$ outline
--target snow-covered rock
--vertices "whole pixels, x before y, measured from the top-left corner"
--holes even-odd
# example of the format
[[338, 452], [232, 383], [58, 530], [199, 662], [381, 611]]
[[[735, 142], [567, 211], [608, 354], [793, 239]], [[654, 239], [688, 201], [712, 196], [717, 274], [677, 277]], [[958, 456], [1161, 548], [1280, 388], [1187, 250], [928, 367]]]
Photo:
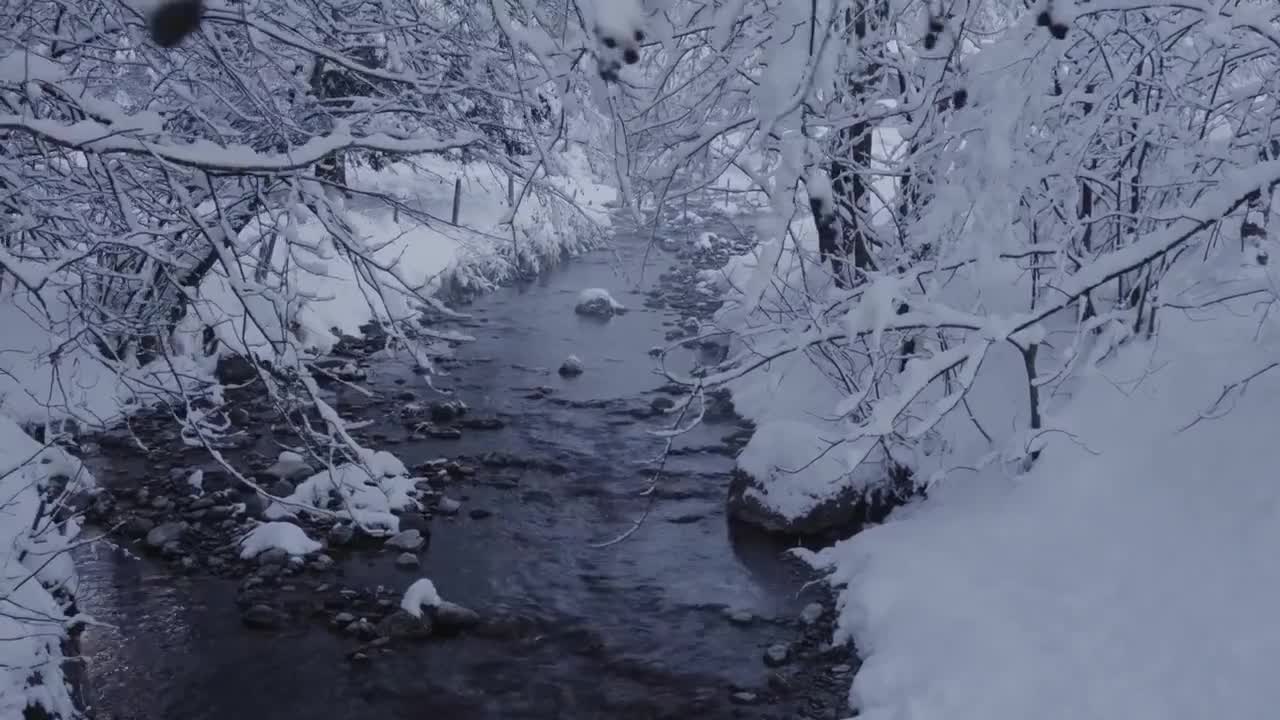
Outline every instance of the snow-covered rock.
[[561, 376], [568, 377], [575, 377], [583, 373], [583, 364], [580, 358], [575, 355], [569, 355], [561, 365], [558, 371]]
[[799, 421], [784, 420], [762, 422], [740, 455], [729, 486], [728, 511], [736, 519], [772, 532], [800, 535], [820, 535], [831, 532], [854, 531], [867, 522], [879, 521], [910, 492], [910, 482], [907, 476], [896, 476], [885, 482], [885, 472], [874, 462], [849, 471], [839, 452], [828, 452], [822, 428]]
[[291, 556], [303, 556], [318, 552], [322, 549], [322, 545], [308, 537], [302, 529], [293, 523], [279, 521], [265, 523], [255, 526], [240, 542], [240, 556], [244, 559], [252, 559], [269, 550], [280, 550]]
[[314, 473], [314, 468], [300, 454], [289, 451], [284, 451], [279, 454], [277, 461], [263, 471], [265, 474], [283, 481], [296, 482]]
[[423, 608], [435, 608], [441, 604], [442, 600], [431, 580], [426, 578], [420, 578], [407, 588], [400, 605], [401, 609], [416, 617], [421, 617]]
[[618, 313], [626, 312], [626, 307], [615, 300], [607, 290], [600, 288], [588, 288], [580, 292], [575, 307], [575, 312], [582, 315], [604, 318], [609, 318]]
[[425, 539], [420, 531], [416, 529], [408, 529], [396, 534], [385, 541], [385, 545], [390, 548], [411, 552], [416, 551], [424, 545]]

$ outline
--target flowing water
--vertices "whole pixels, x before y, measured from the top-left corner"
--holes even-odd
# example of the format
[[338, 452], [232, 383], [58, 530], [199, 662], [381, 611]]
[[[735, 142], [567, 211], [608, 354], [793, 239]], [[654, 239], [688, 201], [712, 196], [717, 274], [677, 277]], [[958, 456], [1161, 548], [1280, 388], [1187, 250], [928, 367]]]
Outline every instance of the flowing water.
[[[456, 325], [475, 339], [461, 346], [448, 374], [432, 380], [470, 404], [472, 415], [505, 418], [504, 430], [467, 432], [461, 440], [413, 440], [393, 421], [370, 427], [409, 465], [437, 457], [498, 451], [533, 461], [537, 469], [505, 468], [444, 489], [465, 502], [459, 517], [435, 517], [421, 569], [409, 574], [393, 566], [393, 553], [359, 554], [342, 561], [346, 582], [403, 587], [420, 575], [432, 578], [443, 596], [523, 629], [504, 636], [467, 635], [401, 647], [360, 666], [344, 660], [354, 642], [317, 624], [280, 633], [250, 632], [240, 625], [233, 580], [172, 573], [166, 566], [105, 547], [82, 555], [82, 608], [112, 627], [92, 628], [83, 641], [97, 717], [136, 720], [439, 718], [480, 719], [730, 717], [767, 711], [732, 698], [734, 691], [767, 686], [762, 650], [771, 643], [796, 639], [795, 618], [815, 596], [777, 542], [729, 525], [722, 502], [732, 462], [721, 438], [740, 429], [733, 419], [707, 425], [679, 439], [647, 520], [627, 541], [602, 549], [592, 545], [624, 532], [646, 509], [645, 487], [663, 442], [648, 432], [672, 422], [647, 413], [663, 384], [648, 353], [683, 313], [644, 307], [645, 294], [672, 260], [637, 235], [620, 232], [609, 250], [586, 254], [529, 282], [481, 297], [462, 309], [472, 317]], [[396, 414], [395, 394], [409, 388], [427, 400], [433, 396], [405, 361], [381, 360], [372, 364], [369, 385], [383, 398], [374, 402], [340, 390], [336, 402], [376, 421]], [[573, 313], [577, 292], [586, 287], [606, 287], [632, 311], [603, 322]], [[562, 379], [555, 370], [571, 352], [583, 360], [585, 373]], [[757, 618], [748, 624], [731, 623], [727, 611], [748, 611]], [[687, 368], [697, 360], [691, 349], [671, 360]], [[794, 717], [776, 706], [768, 716]]]

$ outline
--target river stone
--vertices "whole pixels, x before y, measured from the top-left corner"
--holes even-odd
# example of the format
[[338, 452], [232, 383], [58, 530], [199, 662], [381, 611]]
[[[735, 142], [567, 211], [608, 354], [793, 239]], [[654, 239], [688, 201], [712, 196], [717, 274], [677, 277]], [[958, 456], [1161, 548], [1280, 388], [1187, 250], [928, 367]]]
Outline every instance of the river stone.
[[428, 437], [436, 439], [460, 439], [463, 433], [458, 428], [425, 423], [418, 426], [417, 430]]
[[158, 549], [163, 547], [167, 544], [181, 539], [187, 528], [186, 523], [180, 522], [166, 522], [150, 530], [146, 536], [146, 542], [148, 546]]
[[461, 401], [457, 400], [448, 400], [446, 401], [435, 401], [429, 404], [429, 416], [432, 421], [439, 422], [446, 422], [460, 417], [466, 413], [468, 409], [467, 405]]
[[248, 607], [241, 615], [242, 623], [248, 627], [256, 629], [278, 629], [284, 624], [285, 616], [278, 610], [262, 603]]
[[327, 570], [332, 567], [335, 563], [332, 557], [326, 554], [317, 554], [311, 561], [311, 565], [315, 570], [322, 571]]
[[401, 609], [390, 614], [377, 624], [377, 634], [384, 637], [395, 639], [424, 639], [430, 637], [432, 630], [432, 621], [428, 616], [416, 617]]
[[337, 547], [349, 544], [354, 539], [354, 529], [351, 525], [345, 524], [336, 524], [329, 529], [327, 536], [328, 545]]
[[786, 663], [790, 657], [790, 649], [788, 645], [784, 643], [777, 643], [766, 649], [764, 656], [764, 661], [767, 666], [772, 667], [778, 667]]
[[650, 408], [655, 412], [664, 412], [674, 407], [676, 403], [671, 398], [663, 396], [655, 398], [650, 404]]
[[410, 552], [404, 552], [397, 557], [395, 563], [397, 567], [404, 569], [414, 569], [420, 566], [420, 562], [417, 556]]
[[479, 624], [481, 619], [478, 613], [468, 608], [449, 601], [442, 601], [430, 611], [436, 627], [444, 631], [456, 631], [473, 627]]
[[755, 693], [744, 691], [732, 693], [731, 699], [734, 703], [742, 705], [748, 705], [756, 703], [757, 699], [757, 695]]
[[151, 500], [150, 505], [153, 509], [164, 511], [168, 510], [173, 504], [169, 498], [162, 496], [157, 496]]
[[441, 496], [436, 505], [436, 511], [444, 515], [452, 516], [458, 514], [461, 508], [461, 502], [446, 496]]
[[486, 418], [465, 418], [459, 421], [460, 426], [467, 429], [480, 430], [498, 430], [505, 427], [505, 422], [498, 418], [490, 417]]
[[145, 538], [155, 527], [155, 522], [147, 518], [136, 516], [132, 516], [127, 519], [121, 528], [125, 535], [132, 538]]
[[356, 617], [352, 613], [346, 612], [341, 612], [334, 616], [332, 622], [336, 625], [344, 627], [355, 621]]
[[575, 377], [581, 375], [584, 370], [582, 361], [575, 355], [571, 355], [565, 359], [559, 368], [558, 373], [563, 377]]
[[286, 456], [284, 459], [279, 459], [261, 472], [271, 477], [293, 483], [305, 479], [314, 473], [314, 468], [304, 460]]
[[478, 508], [470, 510], [469, 515], [472, 519], [479, 520], [491, 517], [493, 513], [486, 509]]
[[294, 487], [289, 481], [281, 479], [274, 482], [267, 488], [268, 493], [274, 497], [283, 498], [287, 498], [292, 495], [294, 491]]
[[818, 503], [812, 508], [796, 517], [787, 517], [762, 502], [759, 496], [767, 497], [771, 486], [794, 481], [780, 471], [763, 480], [754, 477], [740, 468], [735, 468], [729, 486], [727, 508], [731, 517], [770, 532], [788, 535], [816, 536], [857, 531], [869, 523], [882, 521], [892, 509], [909, 499], [912, 493], [910, 475], [905, 471], [899, 471], [882, 483], [869, 488], [847, 486], [835, 496]]
[[409, 529], [398, 533], [385, 541], [385, 545], [390, 548], [408, 551], [415, 551], [421, 548], [425, 542], [422, 533], [416, 529]]
[[754, 616], [751, 612], [744, 610], [739, 610], [725, 609], [725, 617], [731, 622], [735, 624], [742, 625], [750, 624], [754, 620]]
[[825, 613], [824, 607], [819, 603], [815, 602], [805, 606], [800, 615], [802, 621], [806, 624], [812, 624], [818, 621]]
[[420, 532], [425, 536], [429, 536], [430, 532], [430, 518], [420, 512], [408, 511], [398, 515], [399, 522], [399, 526], [402, 531], [407, 530], [416, 530]]

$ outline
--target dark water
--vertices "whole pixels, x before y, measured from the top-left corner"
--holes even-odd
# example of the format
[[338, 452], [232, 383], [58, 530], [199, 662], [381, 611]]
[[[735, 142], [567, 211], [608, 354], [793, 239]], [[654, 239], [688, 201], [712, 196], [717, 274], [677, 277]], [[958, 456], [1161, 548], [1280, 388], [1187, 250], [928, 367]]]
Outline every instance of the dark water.
[[[622, 232], [610, 250], [591, 253], [522, 286], [498, 291], [462, 309], [474, 316], [460, 327], [476, 339], [459, 349], [457, 367], [433, 381], [468, 402], [474, 415], [506, 417], [506, 430], [467, 433], [461, 441], [409, 441], [394, 422], [378, 426], [394, 444], [387, 447], [410, 464], [436, 457], [497, 451], [563, 464], [567, 473], [508, 470], [444, 488], [450, 496], [466, 498], [460, 517], [433, 519], [431, 544], [417, 573], [394, 569], [391, 553], [357, 557], [345, 563], [346, 580], [403, 588], [420, 575], [432, 578], [443, 596], [526, 629], [506, 637], [459, 637], [405, 647], [356, 667], [343, 659], [355, 643], [319, 627], [278, 634], [245, 631], [238, 620], [234, 580], [176, 576], [163, 567], [103, 547], [82, 557], [82, 607], [111, 628], [94, 628], [84, 638], [98, 718], [209, 720], [217, 718], [570, 718], [731, 717], [742, 710], [729, 707], [730, 686], [763, 686], [762, 647], [796, 635], [790, 624], [810, 597], [777, 543], [730, 528], [722, 508], [730, 456], [701, 451], [672, 457], [651, 515], [634, 537], [609, 548], [590, 546], [625, 531], [649, 502], [639, 495], [663, 443], [648, 433], [671, 419], [635, 419], [632, 411], [648, 407], [662, 381], [647, 354], [682, 313], [642, 307], [643, 294], [627, 284], [639, 276], [645, 241]], [[433, 396], [402, 360], [375, 361], [368, 384], [386, 399], [409, 387], [426, 400]], [[572, 312], [577, 293], [585, 287], [606, 287], [632, 311], [603, 323]], [[702, 427], [677, 443], [684, 448], [715, 448], [735, 424]], [[335, 400], [373, 419], [395, 414], [396, 401], [363, 402], [348, 392]], [[580, 378], [562, 379], [555, 369], [572, 352], [587, 368]], [[670, 259], [654, 248], [645, 272], [647, 290]], [[744, 628], [727, 621], [725, 608], [749, 611], [760, 618]], [[535, 385], [554, 388], [545, 400], [526, 397]], [[480, 507], [493, 516], [473, 520], [467, 512]], [[691, 366], [696, 354], [689, 350], [675, 361]]]

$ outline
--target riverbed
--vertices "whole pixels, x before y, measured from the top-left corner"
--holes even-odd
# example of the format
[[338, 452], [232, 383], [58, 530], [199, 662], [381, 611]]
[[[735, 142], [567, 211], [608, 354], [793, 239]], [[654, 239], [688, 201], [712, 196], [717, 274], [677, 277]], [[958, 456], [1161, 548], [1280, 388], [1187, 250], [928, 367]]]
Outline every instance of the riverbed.
[[[828, 599], [786, 554], [787, 542], [732, 526], [725, 517], [724, 499], [735, 446], [749, 429], [731, 415], [720, 415], [676, 441], [645, 524], [624, 542], [603, 548], [594, 546], [627, 530], [650, 506], [644, 494], [664, 442], [649, 431], [670, 426], [675, 418], [654, 411], [673, 395], [648, 352], [715, 302], [690, 290], [687, 276], [667, 275], [677, 257], [670, 251], [698, 238], [696, 227], [657, 248], [647, 234], [622, 228], [608, 248], [586, 254], [528, 281], [484, 295], [459, 308], [470, 316], [447, 325], [472, 337], [430, 382], [469, 405], [469, 416], [500, 419], [502, 429], [464, 432], [460, 439], [413, 438], [394, 418], [408, 392], [425, 400], [440, 398], [402, 357], [374, 358], [367, 366], [372, 399], [339, 387], [332, 398], [345, 414], [374, 421], [360, 435], [412, 465], [436, 458], [468, 457], [483, 470], [442, 490], [463, 502], [459, 515], [431, 519], [429, 547], [411, 573], [394, 566], [394, 553], [364, 551], [340, 559], [343, 582], [401, 590], [418, 577], [430, 577], [444, 596], [508, 627], [503, 633], [471, 633], [393, 649], [358, 665], [348, 661], [353, 641], [317, 622], [266, 632], [244, 629], [236, 605], [236, 580], [183, 572], [120, 548], [101, 546], [80, 555], [81, 608], [112, 627], [92, 627], [83, 638], [93, 711], [98, 719], [139, 720], [438, 718], [528, 720], [555, 718], [831, 717], [848, 687], [840, 650], [821, 649], [823, 625], [800, 622], [803, 608]], [[605, 321], [572, 311], [580, 289], [605, 287], [630, 310]], [[767, 648], [781, 643], [793, 647], [793, 657], [773, 668], [761, 660]], [[667, 357], [683, 370], [706, 358], [705, 350], [689, 347]], [[585, 370], [578, 377], [562, 377], [556, 369], [572, 353]], [[485, 456], [518, 459], [484, 465]]]

